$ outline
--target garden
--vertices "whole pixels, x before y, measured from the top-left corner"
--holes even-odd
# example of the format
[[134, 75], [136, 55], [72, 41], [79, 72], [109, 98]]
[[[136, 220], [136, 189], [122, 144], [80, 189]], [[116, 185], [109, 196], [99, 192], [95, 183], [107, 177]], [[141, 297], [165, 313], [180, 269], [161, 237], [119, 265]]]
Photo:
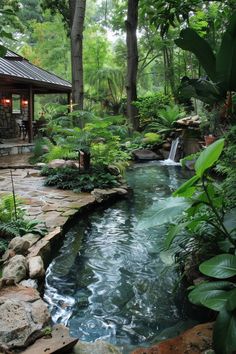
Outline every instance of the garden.
[[[4, 353], [23, 352], [39, 338], [50, 337], [54, 324], [62, 324], [69, 328], [70, 335], [80, 340], [74, 348], [74, 353], [93, 353], [142, 354], [161, 349], [163, 341], [169, 351], [173, 342], [178, 353], [186, 351], [171, 339], [201, 324], [213, 325], [205, 342], [191, 343], [196, 353], [233, 354], [236, 350], [236, 155], [236, 7], [235, 1], [167, 1], [138, 0], [118, 1], [59, 1], [0, 1], [0, 55], [4, 58], [7, 48], [19, 53], [34, 63], [72, 82], [72, 92], [69, 106], [66, 98], [58, 95], [36, 95], [34, 120], [44, 119], [34, 139], [34, 149], [28, 160], [30, 166], [25, 178], [36, 178], [39, 188], [37, 203], [20, 195], [17, 170], [9, 169], [8, 193], [1, 193], [0, 206], [0, 249], [2, 269], [2, 288], [17, 284], [24, 279], [36, 280], [40, 295], [49, 308], [50, 316], [40, 330], [40, 334], [21, 345], [7, 342], [7, 334], [0, 335], [0, 345]], [[15, 257], [24, 257], [25, 274], [21, 278], [8, 275], [6, 269]], [[35, 256], [40, 257], [41, 272], [35, 275], [30, 264]], [[51, 233], [60, 225], [60, 239], [52, 242], [50, 250], [44, 245], [52, 240]], [[56, 217], [52, 224], [47, 216], [47, 212]], [[84, 351], [83, 342], [91, 345]], [[33, 205], [35, 212], [29, 212]]]

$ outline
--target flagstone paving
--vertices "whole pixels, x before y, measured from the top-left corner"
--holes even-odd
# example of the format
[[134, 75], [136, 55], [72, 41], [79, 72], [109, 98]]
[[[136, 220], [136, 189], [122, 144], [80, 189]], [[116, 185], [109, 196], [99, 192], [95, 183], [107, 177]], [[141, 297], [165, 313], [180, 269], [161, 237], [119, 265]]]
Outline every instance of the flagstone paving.
[[[70, 216], [74, 214], [84, 205], [92, 205], [95, 201], [95, 197], [88, 193], [75, 193], [71, 191], [66, 191], [44, 186], [44, 177], [40, 176], [39, 171], [33, 168], [28, 168], [24, 169], [19, 169], [11, 170], [14, 184], [15, 194], [23, 200], [27, 215], [28, 218], [33, 220], [36, 219], [45, 222], [49, 230], [49, 231], [58, 226], [63, 226]], [[0, 196], [12, 193], [12, 187], [10, 169], [2, 169], [0, 172]]]

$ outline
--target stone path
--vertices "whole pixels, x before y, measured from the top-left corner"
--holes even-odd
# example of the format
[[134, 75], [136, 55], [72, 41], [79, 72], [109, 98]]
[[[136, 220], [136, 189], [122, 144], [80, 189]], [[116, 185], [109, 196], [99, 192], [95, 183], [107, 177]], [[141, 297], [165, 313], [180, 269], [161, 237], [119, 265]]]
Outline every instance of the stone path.
[[[83, 205], [92, 205], [95, 201], [95, 197], [88, 193], [75, 193], [71, 191], [66, 191], [44, 186], [44, 177], [41, 176], [38, 170], [31, 168], [19, 169], [12, 170], [15, 192], [18, 197], [22, 198], [27, 214], [28, 219], [36, 219], [45, 222], [49, 230], [49, 231], [58, 226], [63, 226], [70, 216], [75, 214]], [[0, 196], [12, 193], [11, 178], [9, 169], [0, 170]]]

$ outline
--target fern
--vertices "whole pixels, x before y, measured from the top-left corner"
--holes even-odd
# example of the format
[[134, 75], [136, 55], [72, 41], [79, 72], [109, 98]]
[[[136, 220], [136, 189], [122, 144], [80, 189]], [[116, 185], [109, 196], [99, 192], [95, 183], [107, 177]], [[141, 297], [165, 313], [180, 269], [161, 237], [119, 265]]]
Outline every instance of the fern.
[[15, 216], [15, 211], [14, 198], [12, 194], [11, 194], [9, 195], [8, 195], [1, 197], [0, 204], [0, 222], [8, 222], [14, 218], [24, 218], [22, 217], [26, 214], [25, 213], [24, 209], [22, 209], [22, 203], [21, 199], [17, 198], [15, 198], [16, 206], [16, 214]]

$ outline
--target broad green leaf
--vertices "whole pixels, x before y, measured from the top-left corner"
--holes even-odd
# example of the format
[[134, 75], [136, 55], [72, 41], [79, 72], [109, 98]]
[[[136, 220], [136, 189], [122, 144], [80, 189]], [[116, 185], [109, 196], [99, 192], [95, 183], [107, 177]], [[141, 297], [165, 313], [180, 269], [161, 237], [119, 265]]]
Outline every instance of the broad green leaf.
[[206, 170], [214, 165], [214, 164], [218, 159], [222, 152], [224, 145], [224, 139], [219, 139], [210, 145], [203, 151], [202, 151], [195, 164], [195, 169], [197, 176], [202, 177], [202, 176]]
[[188, 222], [184, 222], [186, 223], [183, 223], [175, 225], [171, 225], [168, 232], [166, 236], [165, 243], [165, 248], [168, 249], [169, 249], [176, 236], [190, 223]]
[[196, 175], [181, 185], [173, 194], [174, 197], [178, 196], [179, 197], [190, 197], [194, 194], [195, 190], [194, 186], [193, 188], [192, 186], [199, 180], [199, 176], [196, 176]]
[[215, 322], [213, 333], [213, 340], [214, 348], [216, 352], [216, 354], [232, 354], [236, 349], [236, 314], [225, 309], [222, 309], [217, 317], [216, 324]]
[[183, 198], [178, 198], [170, 197], [164, 200], [161, 200], [153, 204], [144, 214], [142, 218], [137, 225], [137, 230], [141, 230], [153, 227], [167, 223], [171, 223], [176, 217], [181, 215], [185, 209], [190, 206], [190, 202]]
[[200, 37], [193, 29], [188, 28], [180, 31], [180, 38], [176, 39], [175, 42], [178, 46], [184, 50], [187, 50], [195, 54], [201, 65], [204, 69], [211, 80], [216, 82], [216, 59], [214, 54], [210, 46], [207, 41]]
[[228, 212], [225, 214], [224, 219], [224, 225], [226, 228], [228, 232], [232, 232], [235, 228], [236, 230], [236, 208], [231, 209], [229, 212]]
[[216, 59], [216, 64], [217, 80], [224, 91], [236, 91], [236, 68], [235, 64], [236, 60], [236, 11], [232, 17], [229, 24], [227, 30], [223, 36], [221, 46]]
[[226, 306], [227, 310], [230, 311], [234, 311], [236, 308], [236, 289], [233, 290], [229, 292], [228, 300]]
[[220, 311], [225, 305], [228, 299], [229, 294], [230, 292], [226, 290], [231, 290], [234, 285], [233, 283], [226, 281], [220, 281], [216, 282], [205, 282], [198, 285], [190, 292], [188, 296], [190, 301], [195, 304], [197, 305], [201, 305], [216, 311]]
[[231, 277], [236, 275], [236, 257], [235, 255], [227, 254], [222, 254], [214, 257], [202, 263], [199, 268], [202, 273], [208, 276], [220, 279], [223, 279]]
[[222, 252], [228, 252], [235, 246], [227, 239], [221, 241], [219, 241], [218, 244], [219, 247]]

